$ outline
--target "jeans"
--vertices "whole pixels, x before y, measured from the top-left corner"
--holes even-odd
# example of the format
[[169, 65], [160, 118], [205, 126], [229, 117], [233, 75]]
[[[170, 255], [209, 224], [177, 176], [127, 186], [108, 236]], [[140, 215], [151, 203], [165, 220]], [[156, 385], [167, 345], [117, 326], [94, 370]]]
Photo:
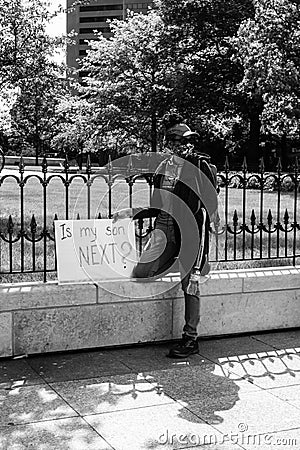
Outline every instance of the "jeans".
[[[137, 278], [145, 278], [145, 279], [159, 275], [170, 268], [178, 252], [178, 246], [175, 241], [174, 236], [174, 231], [170, 227], [166, 230], [155, 228], [151, 234], [150, 239], [146, 245], [138, 263], [133, 270], [132, 277]], [[181, 283], [185, 299], [185, 324], [183, 328], [183, 334], [195, 339], [197, 338], [197, 328], [200, 318], [200, 300], [198, 296], [188, 294], [186, 290], [189, 282], [190, 272], [184, 276]]]

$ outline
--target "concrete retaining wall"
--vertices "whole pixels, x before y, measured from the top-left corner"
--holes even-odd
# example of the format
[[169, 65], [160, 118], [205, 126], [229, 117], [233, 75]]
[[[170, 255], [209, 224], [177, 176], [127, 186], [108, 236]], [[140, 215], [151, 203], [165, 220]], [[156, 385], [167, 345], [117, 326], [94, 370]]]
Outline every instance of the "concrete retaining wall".
[[[175, 339], [181, 336], [184, 313], [184, 299], [176, 274], [165, 279], [151, 284], [134, 281], [104, 282], [100, 285], [90, 284], [58, 285], [55, 281], [44, 284], [40, 283], [0, 284], [0, 356], [3, 357], [125, 344]], [[212, 272], [209, 280], [201, 286], [201, 297], [199, 335], [208, 336], [300, 327], [300, 266], [220, 272]]]

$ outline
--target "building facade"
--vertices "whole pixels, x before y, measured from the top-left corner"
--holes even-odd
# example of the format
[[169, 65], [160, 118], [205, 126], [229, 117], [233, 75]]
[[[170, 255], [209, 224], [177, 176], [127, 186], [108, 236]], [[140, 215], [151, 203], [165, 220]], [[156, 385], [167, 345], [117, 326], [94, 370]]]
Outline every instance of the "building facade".
[[129, 10], [142, 13], [147, 13], [148, 7], [152, 5], [152, 0], [140, 0], [136, 2], [132, 0], [92, 0], [81, 5], [76, 4], [76, 0], [67, 0], [67, 33], [74, 33], [73, 42], [67, 46], [67, 63], [68, 67], [79, 68], [78, 59], [85, 56], [88, 45], [87, 41], [94, 39], [93, 29], [102, 32], [104, 36], [109, 37], [110, 31], [107, 20], [118, 19], [120, 20], [125, 19]]

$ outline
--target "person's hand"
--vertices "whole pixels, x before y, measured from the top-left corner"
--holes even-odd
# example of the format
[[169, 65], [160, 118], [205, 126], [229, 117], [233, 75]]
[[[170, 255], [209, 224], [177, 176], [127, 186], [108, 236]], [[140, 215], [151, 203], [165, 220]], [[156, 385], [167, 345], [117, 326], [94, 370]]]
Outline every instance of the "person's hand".
[[126, 219], [127, 218], [132, 218], [133, 216], [133, 209], [131, 208], [128, 208], [118, 211], [112, 216], [113, 222], [115, 222], [118, 220]]

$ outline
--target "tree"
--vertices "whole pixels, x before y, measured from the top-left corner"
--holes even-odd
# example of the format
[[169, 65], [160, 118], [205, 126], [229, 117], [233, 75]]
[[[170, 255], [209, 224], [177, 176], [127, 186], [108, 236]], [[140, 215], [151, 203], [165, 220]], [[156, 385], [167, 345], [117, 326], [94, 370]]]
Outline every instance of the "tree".
[[241, 23], [245, 19], [254, 15], [252, 0], [187, 0], [159, 0], [157, 6], [166, 25], [168, 36], [167, 40], [171, 53], [181, 65], [184, 74], [181, 94], [177, 101], [177, 107], [179, 111], [200, 134], [203, 150], [210, 153], [216, 162], [224, 162], [224, 152], [240, 152], [245, 140], [245, 121], [241, 114], [239, 106], [239, 99], [240, 95], [236, 88], [243, 75], [243, 70], [240, 64], [232, 58], [234, 51], [232, 40], [235, 37]]
[[203, 114], [211, 115], [214, 111], [218, 114], [226, 109], [234, 109], [236, 83], [242, 79], [242, 68], [232, 60], [233, 49], [231, 39], [235, 36], [241, 22], [253, 14], [252, 0], [231, 0], [227, 1], [221, 0], [162, 0], [158, 2], [158, 7], [168, 30], [170, 50], [176, 59], [180, 60], [185, 72], [185, 84], [181, 99], [181, 109], [193, 120]]
[[151, 9], [148, 14], [137, 14], [131, 13], [125, 21], [114, 20], [110, 25], [112, 33], [112, 38], [106, 38], [98, 33], [97, 40], [91, 42], [91, 48], [83, 62], [82, 69], [89, 72], [89, 77], [85, 78], [85, 86], [84, 90], [93, 104], [102, 111], [98, 116], [98, 124], [107, 123], [107, 132], [119, 131], [125, 141], [129, 143], [133, 139], [142, 145], [151, 146], [151, 151], [156, 151], [159, 138], [158, 126], [163, 115], [175, 103], [180, 87], [179, 81], [181, 72], [180, 68], [169, 52], [166, 42], [165, 26], [159, 14]]
[[300, 17], [299, 2], [295, 0], [255, 0], [255, 17], [247, 20], [241, 24], [234, 42], [236, 50], [236, 59], [243, 69], [243, 78], [237, 87], [244, 104], [244, 112], [250, 120], [250, 134], [247, 154], [249, 159], [257, 158], [259, 154], [259, 146], [261, 131], [281, 137], [284, 143], [287, 136], [299, 137], [300, 95], [299, 83], [300, 77], [300, 55], [299, 51], [300, 41], [299, 29], [300, 25]]
[[51, 39], [47, 34], [45, 30], [47, 24], [54, 15], [48, 11], [48, 3], [43, 0], [1, 0], [0, 17], [0, 83], [1, 87], [8, 85], [13, 86], [21, 80], [34, 75], [35, 74], [37, 58], [42, 54], [46, 57], [53, 55], [56, 49], [57, 43], [57, 39]]
[[97, 131], [92, 120], [93, 114], [93, 105], [83, 98], [73, 95], [62, 98], [58, 106], [57, 111], [58, 126], [56, 134], [52, 137], [52, 146], [56, 148], [61, 152], [71, 157], [78, 157], [79, 164], [81, 166], [82, 154], [88, 152], [95, 151], [94, 142], [95, 135]]
[[[55, 106], [57, 102], [57, 96], [61, 95], [64, 85], [62, 81], [63, 69], [53, 62], [53, 57], [59, 46], [57, 39], [50, 37], [46, 32], [47, 25], [55, 13], [50, 13], [48, 9], [48, 3], [43, 0], [30, 1], [26, 0], [2, 0], [0, 14], [0, 92], [4, 97], [6, 91], [11, 89], [15, 94], [15, 99], [9, 110], [10, 120], [9, 137], [16, 145], [34, 146], [37, 164], [42, 141], [51, 135], [51, 128], [55, 123]], [[4, 126], [2, 121], [2, 133], [8, 133]]]
[[38, 157], [45, 148], [47, 142], [51, 140], [57, 129], [59, 120], [58, 113], [58, 106], [66, 94], [66, 83], [57, 73], [55, 64], [47, 63], [43, 66], [42, 61], [40, 66], [37, 70], [36, 75], [21, 81], [18, 95], [10, 111], [11, 121], [11, 127], [9, 135], [15, 146], [27, 147], [30, 153], [33, 148], [36, 159], [36, 164], [38, 164]]

